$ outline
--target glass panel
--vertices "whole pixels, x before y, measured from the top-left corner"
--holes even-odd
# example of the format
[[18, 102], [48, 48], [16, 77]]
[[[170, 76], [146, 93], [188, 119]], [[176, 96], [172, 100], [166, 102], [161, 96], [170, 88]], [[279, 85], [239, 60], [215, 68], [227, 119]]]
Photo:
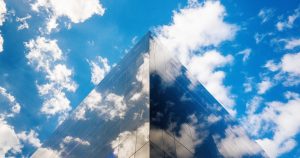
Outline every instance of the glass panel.
[[191, 158], [193, 157], [193, 153], [191, 152], [184, 146], [177, 141], [176, 142], [176, 154], [177, 158]]
[[[149, 126], [149, 86], [147, 89], [149, 78], [147, 75], [150, 70], [144, 69], [149, 67], [149, 65], [146, 52], [149, 52], [149, 35], [146, 35], [124, 58], [119, 64], [115, 66], [101, 82], [77, 107], [73, 112], [57, 129], [51, 137], [43, 144], [43, 148], [50, 148], [59, 152], [66, 157], [91, 157], [104, 158], [117, 156], [129, 158], [135, 152], [136, 148], [140, 148], [149, 139], [147, 131], [140, 129], [138, 134], [134, 131], [144, 126], [147, 121]], [[74, 138], [69, 142], [63, 142], [68, 135]], [[135, 140], [138, 136], [138, 141]]]
[[[224, 108], [195, 78], [194, 80], [185, 67], [175, 58], [170, 57], [166, 59], [166, 51], [159, 41], [154, 41], [150, 47], [150, 67], [154, 69], [150, 75], [150, 122], [151, 126], [150, 135], [150, 141], [153, 141], [153, 146], [160, 149], [164, 152], [164, 156], [174, 157], [174, 151], [178, 157], [218, 157], [222, 156], [227, 157], [241, 157], [245, 156], [256, 157], [264, 157], [264, 153], [258, 145], [248, 137], [246, 133], [233, 132], [227, 129], [234, 129], [238, 124], [237, 120], [232, 119], [228, 113]], [[232, 155], [236, 152], [223, 152], [233, 148], [240, 148], [240, 144], [243, 144], [243, 137], [250, 141], [243, 145], [246, 149], [237, 156]], [[239, 143], [229, 141], [232, 137], [241, 138]], [[171, 144], [173, 136], [176, 140], [176, 148], [175, 151]], [[159, 135], [159, 131], [164, 131], [163, 135]]]
[[169, 157], [176, 157], [175, 145], [175, 141], [173, 136], [170, 136], [172, 135], [166, 132], [163, 132], [163, 149], [165, 153], [165, 158], [166, 156]]
[[150, 142], [150, 157], [153, 158], [164, 158], [164, 154], [163, 150], [162, 150], [156, 145]]
[[150, 151], [149, 153], [150, 149], [149, 142], [146, 144], [141, 148], [137, 151], [134, 158], [150, 158]]
[[135, 149], [136, 147], [136, 150], [138, 150], [148, 142], [149, 142], [149, 130], [150, 126], [148, 122], [146, 123], [142, 126], [137, 129], [137, 141]]

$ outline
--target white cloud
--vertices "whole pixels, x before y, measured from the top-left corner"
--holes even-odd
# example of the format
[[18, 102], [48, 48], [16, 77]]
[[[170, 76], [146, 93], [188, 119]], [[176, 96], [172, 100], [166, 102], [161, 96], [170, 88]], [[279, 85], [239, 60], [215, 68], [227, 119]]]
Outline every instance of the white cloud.
[[224, 22], [224, 18], [226, 13], [225, 8], [221, 5], [219, 1], [206, 1], [200, 5], [196, 2], [189, 5], [178, 12], [174, 12], [172, 24], [167, 25], [157, 28], [158, 36], [161, 41], [171, 52], [178, 53], [179, 59], [186, 65], [189, 53], [203, 47], [210, 46], [217, 46], [224, 41], [233, 39], [238, 28], [234, 25]]
[[105, 98], [106, 105], [102, 106], [100, 106], [100, 114], [101, 114], [106, 117], [110, 119], [111, 120], [115, 118], [116, 117], [122, 118], [124, 117], [127, 110], [127, 106], [125, 102], [124, 97], [113, 93], [109, 93]]
[[214, 50], [211, 51], [207, 52], [202, 55], [194, 55], [190, 60], [188, 64], [186, 64], [186, 67], [189, 71], [188, 75], [190, 78], [194, 78], [196, 79], [206, 87], [208, 91], [212, 93], [212, 94], [232, 115], [235, 115], [235, 111], [233, 109], [235, 102], [232, 98], [229, 88], [223, 85], [223, 81], [225, 77], [225, 72], [217, 69], [223, 66], [232, 62], [233, 58], [231, 55], [224, 56], [222, 55], [218, 52]]
[[271, 80], [269, 79], [271, 78], [266, 77], [265, 76], [261, 82], [257, 84], [258, 94], [263, 94], [267, 92], [273, 85]]
[[[4, 113], [5, 117], [11, 117], [20, 112], [21, 108], [20, 104], [16, 101], [15, 97], [9, 93], [8, 93], [6, 89], [2, 87], [0, 87], [0, 104], [2, 108], [0, 109], [5, 111], [5, 115]], [[6, 111], [7, 110], [9, 109], [9, 111]], [[5, 109], [2, 109], [3, 108]]]
[[264, 67], [268, 68], [271, 71], [276, 73], [273, 78], [277, 81], [281, 82], [285, 86], [292, 86], [299, 85], [300, 83], [300, 69], [299, 71], [300, 63], [300, 52], [296, 53], [288, 53], [284, 55], [279, 63], [276, 63], [272, 60], [267, 61], [267, 62]]
[[286, 49], [293, 49], [300, 46], [300, 39], [289, 39], [291, 40], [286, 40], [285, 50]]
[[101, 16], [104, 14], [105, 10], [99, 0], [36, 0], [35, 3], [31, 4], [32, 10], [38, 12], [42, 9], [46, 11], [48, 13], [50, 13], [50, 15], [47, 22], [47, 30], [49, 34], [53, 29], [56, 29], [58, 25], [57, 22], [61, 17], [65, 17], [69, 19], [71, 22], [76, 23], [81, 23], [85, 21], [91, 17], [96, 14]]
[[266, 68], [273, 72], [279, 70], [280, 69], [280, 65], [279, 67], [277, 64], [275, 64], [274, 60], [268, 60], [264, 66]]
[[255, 115], [256, 119], [256, 122], [254, 122], [253, 126], [258, 126], [258, 130], [263, 130], [267, 128], [269, 129], [271, 128], [274, 133], [272, 137], [263, 138], [256, 140], [260, 144], [270, 157], [276, 157], [291, 150], [296, 147], [297, 143], [294, 138], [300, 131], [300, 115], [299, 117], [300, 110], [299, 105], [300, 107], [300, 99], [298, 94], [289, 99], [286, 103], [282, 102], [275, 101], [267, 103], [267, 105], [261, 113]]
[[[111, 142], [111, 146], [113, 149], [113, 154], [119, 158], [121, 158], [130, 157], [135, 151], [136, 150], [140, 149], [143, 145], [149, 141], [149, 133], [150, 127], [149, 122], [147, 122], [145, 123], [136, 129], [136, 131], [125, 131], [119, 134], [117, 138], [116, 138]], [[150, 153], [142, 153], [145, 154], [145, 155]], [[121, 142], [122, 144], [119, 143]]]
[[253, 89], [252, 85], [253, 83], [253, 78], [251, 77], [246, 77], [244, 84], [243, 82], [244, 92], [248, 93], [246, 92], [251, 92]]
[[294, 14], [288, 16], [286, 20], [277, 22], [276, 25], [278, 31], [283, 31], [285, 29], [289, 28], [293, 28], [294, 23], [296, 19], [300, 16], [300, 9], [298, 8], [299, 9], [295, 9]]
[[0, 54], [3, 50], [3, 46], [4, 40], [1, 34], [0, 35]]
[[[5, 2], [3, 1], [5, 0], [0, 0], [0, 26], [2, 26], [5, 21], [5, 16], [7, 11]], [[4, 41], [2, 36], [0, 33], [0, 54], [3, 50], [3, 45]]]
[[91, 68], [91, 82], [95, 85], [99, 84], [100, 82], [110, 70], [111, 68], [111, 67], [108, 62], [107, 58], [102, 58], [101, 56], [97, 56], [96, 59], [96, 61], [88, 61]]
[[241, 119], [242, 123], [247, 130], [249, 134], [250, 134], [253, 136], [259, 136], [257, 135], [264, 132], [259, 128], [261, 128], [260, 119], [256, 114], [260, 106], [262, 106], [263, 100], [264, 99], [260, 96], [254, 96], [250, 101], [246, 103], [246, 109], [247, 107], [246, 114], [247, 116]]
[[38, 132], [37, 134], [34, 130], [30, 130], [30, 132], [26, 132], [24, 131], [20, 133], [17, 134], [17, 136], [19, 139], [20, 140], [23, 142], [25, 142], [30, 144], [35, 147], [40, 147], [41, 145], [41, 143], [39, 139], [38, 138]]
[[70, 103], [70, 101], [66, 98], [65, 93], [51, 88], [50, 92], [46, 94], [50, 96], [46, 96], [42, 95], [44, 97], [45, 101], [44, 101], [42, 106], [41, 111], [42, 112], [48, 115], [53, 115], [60, 112], [65, 112], [71, 110]]
[[275, 158], [282, 154], [283, 153], [285, 153], [293, 149], [297, 144], [297, 142], [293, 139], [285, 140], [287, 141], [283, 142], [278, 146], [278, 143], [273, 141], [273, 140], [266, 138], [265, 139], [261, 139], [257, 140], [257, 141], [261, 147], [262, 146], [266, 152], [267, 152], [270, 157], [271, 158]]
[[267, 9], [263, 8], [265, 9], [261, 9], [258, 14], [258, 15], [261, 19], [262, 20], [261, 23], [264, 23], [268, 21], [273, 15], [274, 10], [272, 9]]
[[247, 111], [247, 114], [254, 114], [262, 102], [263, 100], [263, 98], [259, 96], [255, 96], [251, 101], [246, 104], [247, 109], [246, 113]]
[[87, 111], [95, 111], [101, 117], [106, 120], [112, 120], [117, 117], [119, 118], [123, 118], [128, 109], [128, 108], [123, 96], [120, 96], [114, 93], [109, 93], [105, 96], [104, 96], [100, 93], [95, 90], [93, 90], [84, 100], [81, 104], [79, 108], [76, 110], [74, 118], [78, 120], [83, 120], [87, 119], [85, 115]]
[[31, 15], [26, 15], [26, 16], [21, 18], [19, 17], [16, 18], [16, 21], [20, 23], [20, 24], [17, 29], [18, 30], [28, 29], [29, 28], [29, 24], [28, 24], [27, 20], [31, 18]]
[[89, 146], [90, 144], [88, 141], [84, 140], [81, 139], [77, 137], [75, 138], [71, 136], [67, 136], [63, 139], [63, 143], [67, 144], [70, 143], [75, 142], [77, 144]]
[[134, 101], [139, 99], [143, 94], [149, 94], [150, 89], [149, 88], [150, 83], [149, 82], [150, 77], [149, 76], [149, 54], [147, 53], [145, 54], [143, 54], [143, 62], [138, 69], [136, 76], [136, 80], [142, 84], [142, 88], [141, 91], [135, 93], [135, 94], [129, 99]]
[[49, 115], [53, 115], [59, 113], [65, 113], [71, 109], [70, 102], [66, 96], [66, 92], [74, 92], [77, 88], [77, 84], [73, 81], [72, 76], [72, 71], [64, 64], [65, 60], [64, 60], [62, 52], [58, 45], [56, 40], [52, 40], [42, 37], [38, 37], [34, 40], [31, 40], [25, 43], [25, 46], [29, 51], [26, 56], [28, 60], [29, 65], [31, 65], [38, 72], [39, 72], [45, 76], [43, 83], [36, 82], [39, 94], [44, 101], [41, 110], [44, 114]]
[[257, 44], [263, 41], [266, 37], [271, 36], [275, 33], [271, 32], [268, 32], [270, 33], [260, 33], [262, 34], [258, 33], [255, 33], [254, 37], [256, 44]]
[[248, 60], [251, 53], [251, 49], [247, 48], [247, 49], [241, 51], [236, 54], [241, 55], [243, 56], [243, 60], [242, 58], [243, 62], [246, 62]]
[[5, 21], [5, 16], [7, 11], [5, 1], [4, 0], [0, 0], [0, 26], [2, 26]]
[[239, 55], [243, 55], [243, 62], [246, 62], [248, 60], [251, 53], [251, 49], [247, 48], [248, 49], [245, 49], [237, 53]]
[[47, 158], [60, 158], [64, 156], [60, 156], [65, 154], [63, 154], [65, 151], [66, 147], [65, 145], [72, 143], [76, 143], [76, 145], [82, 145], [89, 146], [90, 144], [89, 142], [76, 137], [68, 136], [67, 135], [59, 145], [59, 149], [55, 150], [54, 150], [50, 148], [45, 148], [43, 147], [39, 148], [35, 151], [31, 157], [32, 158], [42, 158], [40, 157]]
[[281, 60], [281, 67], [282, 71], [290, 73], [294, 75], [300, 75], [300, 51], [299, 53], [293, 54], [285, 54]]
[[21, 151], [22, 145], [21, 145], [16, 133], [15, 132], [13, 127], [11, 126], [5, 121], [1, 118], [0, 119], [0, 153], [0, 157], [5, 157], [5, 154], [10, 151], [13, 153], [20, 153]]
[[220, 138], [220, 136], [218, 135], [214, 135], [213, 137], [215, 142], [216, 142], [219, 152], [225, 157], [240, 157], [247, 156], [256, 155], [263, 152], [260, 147], [256, 142], [251, 140], [247, 135], [246, 133], [241, 127], [237, 126], [229, 126], [225, 131], [225, 138]]
[[[232, 98], [228, 87], [223, 84], [223, 80], [225, 77], [225, 72], [216, 69], [226, 65], [232, 61], [232, 55], [224, 56], [220, 53], [214, 50], [203, 52], [202, 48], [211, 47], [217, 47], [222, 42], [233, 39], [238, 29], [237, 25], [230, 24], [224, 21], [226, 13], [224, 6], [218, 1], [206, 1], [202, 3], [199, 3], [195, 1], [189, 1], [189, 5], [186, 7], [178, 11], [174, 12], [172, 23], [168, 25], [161, 26], [156, 29], [157, 37], [170, 53], [168, 54], [163, 51], [155, 54], [162, 57], [155, 58], [160, 60], [164, 59], [168, 59], [169, 54], [177, 57], [181, 62], [191, 72], [191, 76], [198, 78], [212, 94], [225, 106], [227, 110], [231, 110], [231, 113], [235, 113], [230, 109], [234, 106], [234, 101]], [[176, 67], [172, 66], [170, 74], [174, 76], [180, 74], [175, 71]], [[195, 51], [200, 51], [200, 54], [194, 54]], [[209, 59], [209, 62], [203, 60], [204, 58]], [[161, 56], [161, 52], [165, 53]], [[202, 61], [201, 65], [198, 61]], [[215, 57], [218, 59], [213, 59]], [[157, 49], [159, 48], [153, 47]], [[206, 78], [211, 77], [213, 78]]]
[[100, 105], [102, 101], [102, 97], [101, 93], [97, 92], [96, 90], [92, 90], [90, 93], [78, 107], [75, 112], [75, 114], [74, 118], [78, 120], [85, 120], [86, 118], [85, 114], [87, 110], [92, 111], [99, 109], [99, 105]]
[[300, 95], [297, 93], [289, 91], [286, 91], [288, 92], [284, 92], [286, 93], [284, 94], [286, 99], [289, 99], [300, 98]]
[[30, 64], [33, 65], [36, 70], [49, 72], [50, 70], [50, 65], [51, 67], [53, 63], [59, 60], [62, 60], [63, 56], [62, 57], [62, 52], [58, 45], [57, 44], [57, 40], [50, 40], [43, 37], [38, 37], [34, 40], [30, 40], [30, 41], [25, 43], [25, 46], [29, 49], [29, 53], [26, 56], [26, 57], [29, 61]]
[[59, 152], [51, 149], [49, 148], [39, 148], [38, 150], [34, 152], [34, 154], [30, 157], [33, 158], [59, 158], [61, 157]]
[[[207, 129], [203, 128], [203, 124], [199, 122], [195, 114], [191, 114], [193, 115], [188, 116], [190, 123], [184, 123], [180, 125], [180, 127], [179, 136], [175, 136], [175, 139], [179, 141], [180, 143], [184, 144], [186, 148], [187, 148], [193, 153], [195, 153], [196, 146], [202, 144], [205, 139], [207, 138], [208, 134]], [[191, 157], [191, 155], [186, 153], [187, 152], [180, 151], [180, 147], [178, 152], [177, 150], [178, 157]], [[172, 144], [169, 145], [172, 146]]]

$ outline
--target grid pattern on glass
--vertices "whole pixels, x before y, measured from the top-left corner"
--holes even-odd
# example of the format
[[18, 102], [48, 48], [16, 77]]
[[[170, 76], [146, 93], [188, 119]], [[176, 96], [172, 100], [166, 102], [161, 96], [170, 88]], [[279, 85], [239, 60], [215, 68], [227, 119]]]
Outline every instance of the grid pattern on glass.
[[[245, 146], [239, 157], [247, 156], [250, 157], [265, 157], [264, 153], [258, 145], [254, 141], [250, 140], [246, 133], [242, 131], [234, 131], [236, 126], [239, 126], [237, 121], [231, 118], [227, 111], [217, 101], [197, 80], [193, 81], [189, 78], [189, 72], [182, 66], [178, 60], [168, 57], [165, 52], [166, 49], [162, 49], [158, 42], [153, 43], [159, 45], [150, 46], [153, 50], [153, 53], [150, 49], [150, 67], [156, 70], [150, 73], [150, 116], [151, 128], [150, 132], [151, 152], [151, 157], [176, 157], [216, 157], [225, 156], [232, 153], [223, 150], [230, 150], [236, 152], [239, 144]], [[229, 136], [229, 140], [232, 134], [238, 142], [228, 143], [229, 148], [223, 148], [222, 144], [222, 140]], [[213, 138], [218, 136], [218, 140]], [[248, 142], [244, 142], [245, 138]], [[235, 151], [231, 150], [233, 147]]]
[[[50, 149], [57, 152], [62, 157], [114, 157], [120, 155], [119, 157], [125, 156], [118, 153], [122, 147], [132, 143], [131, 150], [128, 150], [129, 157], [144, 146], [149, 140], [149, 112], [149, 96], [143, 93], [144, 79], [143, 77], [140, 81], [138, 77], [141, 65], [144, 63], [144, 55], [148, 50], [149, 38], [147, 36], [133, 48], [119, 64], [115, 66], [107, 76], [101, 82], [76, 109], [58, 128], [43, 146], [44, 149]], [[81, 112], [85, 114], [78, 118], [74, 117]], [[74, 138], [66, 142], [66, 138]]]

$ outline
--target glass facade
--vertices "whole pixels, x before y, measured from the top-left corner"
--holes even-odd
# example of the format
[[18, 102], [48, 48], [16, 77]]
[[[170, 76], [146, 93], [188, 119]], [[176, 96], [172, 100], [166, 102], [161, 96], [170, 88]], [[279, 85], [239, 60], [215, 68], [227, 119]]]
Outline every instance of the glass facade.
[[162, 158], [223, 157], [267, 157], [260, 147], [248, 137], [246, 133], [240, 126], [201, 84], [191, 80], [188, 72], [176, 59], [172, 58], [167, 50], [154, 38], [148, 33], [104, 79], [82, 102], [74, 111], [57, 129], [54, 133], [31, 157], [83, 157], [112, 158], [116, 157], [123, 158], [158, 158]]
[[53, 134], [43, 145], [40, 149], [33, 153], [32, 157], [66, 157], [71, 158], [94, 157], [101, 158], [124, 157], [144, 157], [149, 154], [149, 65], [149, 57], [148, 53], [149, 43], [149, 37], [145, 36], [124, 58], [101, 82], [81, 103], [72, 113], [56, 130]]

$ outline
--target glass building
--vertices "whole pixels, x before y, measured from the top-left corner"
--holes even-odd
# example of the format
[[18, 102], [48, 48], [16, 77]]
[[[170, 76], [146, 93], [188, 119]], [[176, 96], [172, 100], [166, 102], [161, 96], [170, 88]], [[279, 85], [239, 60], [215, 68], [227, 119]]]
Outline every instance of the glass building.
[[223, 107], [201, 84], [190, 77], [189, 73], [171, 53], [154, 37], [149, 32], [124, 58], [99, 84], [66, 119], [46, 142], [31, 157], [53, 158], [57, 157], [78, 158], [112, 158], [116, 157], [123, 158], [187, 158], [242, 157], [268, 157], [257, 143], [251, 139], [240, 125], [229, 114]]

